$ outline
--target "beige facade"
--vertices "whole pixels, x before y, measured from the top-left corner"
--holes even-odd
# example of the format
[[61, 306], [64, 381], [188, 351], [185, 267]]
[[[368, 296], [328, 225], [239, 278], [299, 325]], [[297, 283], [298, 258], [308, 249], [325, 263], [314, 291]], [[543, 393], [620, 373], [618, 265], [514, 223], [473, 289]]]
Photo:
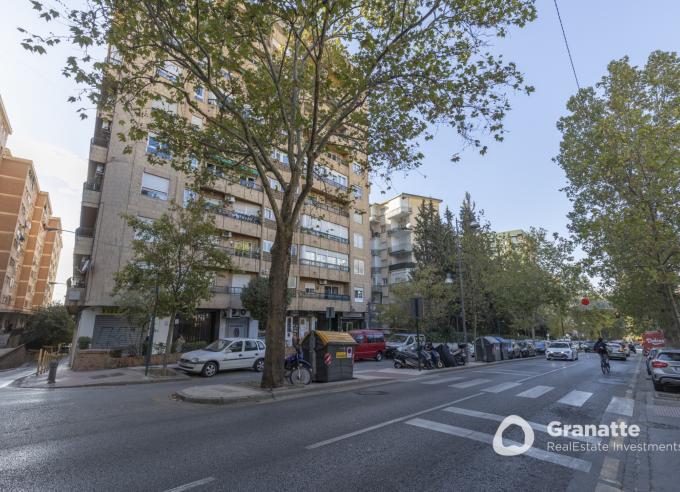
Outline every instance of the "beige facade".
[[[78, 314], [78, 336], [90, 336], [93, 348], [132, 345], [138, 335], [119, 314], [112, 293], [115, 274], [130, 260], [133, 232], [120, 216], [126, 214], [152, 219], [160, 218], [172, 201], [182, 203], [187, 192], [185, 176], [168, 166], [151, 166], [146, 157], [160, 148], [152, 137], [134, 145], [131, 153], [123, 153], [125, 145], [112, 136], [124, 129], [117, 127], [124, 114], [114, 114], [106, 120], [99, 114], [91, 144], [87, 178], [83, 190], [80, 227], [76, 231], [73, 278], [69, 279], [66, 302]], [[366, 177], [354, 163], [352, 156], [328, 153], [320, 158], [320, 163], [332, 171], [328, 179], [315, 180], [312, 195], [302, 210], [298, 229], [294, 235], [289, 287], [294, 293], [287, 318], [287, 337], [298, 331], [305, 332], [313, 327], [350, 329], [365, 326], [370, 288], [368, 199], [369, 187]], [[240, 272], [218, 277], [213, 288], [213, 297], [202, 305], [196, 320], [182, 320], [178, 329], [187, 341], [198, 340], [209, 341], [220, 336], [257, 335], [257, 324], [243, 308], [240, 298], [241, 289], [255, 276], [266, 276], [271, 266], [270, 250], [276, 234], [276, 226], [260, 179], [254, 169], [244, 166], [239, 177], [222, 178], [220, 169], [212, 169], [218, 178], [200, 192], [213, 206], [218, 226], [223, 230], [222, 246], [229, 252]], [[337, 199], [338, 191], [358, 190], [349, 205]], [[287, 178], [289, 170], [283, 155], [277, 159], [279, 169]], [[161, 320], [156, 337], [164, 337], [168, 330]], [[336, 317], [326, 321], [325, 313], [328, 307], [334, 307]], [[187, 107], [179, 106], [176, 111], [190, 119], [191, 115]], [[274, 192], [279, 200], [283, 193]]]
[[1, 96], [0, 97], [0, 156], [2, 156], [4, 150], [9, 136], [12, 132], [11, 126]]
[[50, 242], [59, 246], [56, 250], [52, 247], [50, 261], [45, 267], [44, 276], [52, 282], [56, 274], [61, 240], [59, 231], [50, 232], [46, 229], [51, 220], [60, 220], [53, 217], [48, 194], [40, 191], [32, 161], [12, 156], [11, 152], [5, 147], [0, 158], [0, 346], [16, 344], [27, 317], [34, 309], [48, 305], [51, 300], [51, 285], [39, 283], [43, 257], [46, 253], [45, 245]]
[[441, 199], [403, 193], [382, 203], [375, 203], [370, 205], [371, 257], [371, 300], [369, 308], [371, 324], [374, 328], [381, 326], [377, 320], [377, 313], [379, 306], [390, 302], [390, 286], [410, 280], [410, 273], [415, 266], [415, 260], [413, 252], [414, 239], [413, 228], [416, 224], [415, 220], [420, 208], [424, 203], [432, 202], [438, 212]]

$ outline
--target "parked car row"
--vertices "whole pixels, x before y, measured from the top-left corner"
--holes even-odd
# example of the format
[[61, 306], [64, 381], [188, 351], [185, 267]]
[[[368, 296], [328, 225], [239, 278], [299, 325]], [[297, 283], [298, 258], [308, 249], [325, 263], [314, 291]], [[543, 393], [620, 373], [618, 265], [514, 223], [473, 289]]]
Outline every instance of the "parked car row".
[[651, 348], [648, 354], [645, 362], [648, 375], [651, 376], [654, 389], [658, 391], [664, 391], [667, 386], [680, 386], [680, 349], [666, 348]]

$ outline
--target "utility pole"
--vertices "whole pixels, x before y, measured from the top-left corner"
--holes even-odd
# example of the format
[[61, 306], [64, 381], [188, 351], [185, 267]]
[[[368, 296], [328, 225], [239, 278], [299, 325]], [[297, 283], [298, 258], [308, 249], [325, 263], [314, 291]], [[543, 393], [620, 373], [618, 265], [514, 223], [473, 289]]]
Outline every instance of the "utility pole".
[[456, 235], [457, 239], [456, 243], [457, 247], [457, 255], [458, 273], [460, 289], [461, 313], [461, 319], [463, 331], [463, 340], [465, 347], [465, 352], [467, 356], [467, 333], [465, 311], [465, 297], [462, 264], [462, 250], [461, 233], [458, 220], [456, 217]]

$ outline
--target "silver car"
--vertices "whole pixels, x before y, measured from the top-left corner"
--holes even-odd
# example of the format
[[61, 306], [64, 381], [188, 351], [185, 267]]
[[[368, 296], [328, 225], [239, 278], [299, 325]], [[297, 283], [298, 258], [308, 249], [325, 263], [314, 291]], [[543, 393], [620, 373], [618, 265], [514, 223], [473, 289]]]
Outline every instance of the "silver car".
[[651, 362], [651, 372], [654, 389], [658, 391], [663, 391], [665, 385], [680, 385], [680, 349], [659, 349], [657, 355]]

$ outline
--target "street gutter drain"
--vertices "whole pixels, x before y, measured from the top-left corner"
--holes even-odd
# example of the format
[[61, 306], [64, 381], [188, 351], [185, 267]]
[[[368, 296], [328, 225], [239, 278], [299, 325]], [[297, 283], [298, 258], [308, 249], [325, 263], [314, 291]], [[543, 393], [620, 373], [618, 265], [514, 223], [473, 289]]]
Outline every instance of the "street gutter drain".
[[363, 396], [376, 396], [387, 395], [388, 393], [387, 391], [375, 390], [361, 390], [363, 391], [358, 391], [354, 393]]

